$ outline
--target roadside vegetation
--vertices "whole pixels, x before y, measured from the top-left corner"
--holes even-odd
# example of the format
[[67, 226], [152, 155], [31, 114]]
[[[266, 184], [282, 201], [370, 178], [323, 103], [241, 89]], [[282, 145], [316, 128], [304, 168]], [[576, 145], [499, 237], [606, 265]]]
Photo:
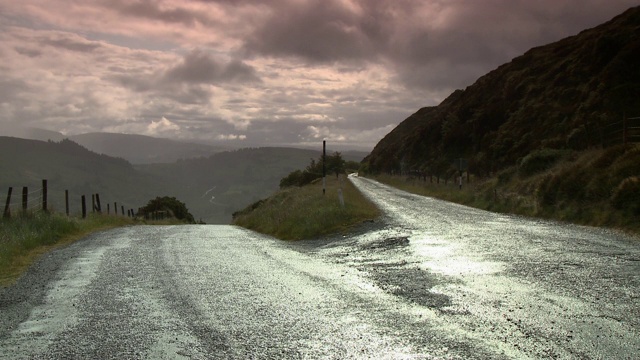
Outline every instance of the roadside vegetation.
[[9, 219], [0, 219], [0, 286], [5, 286], [10, 284], [36, 260], [41, 255], [57, 247], [68, 244], [96, 231], [134, 224], [134, 220], [126, 217], [119, 216], [97, 215], [91, 214], [85, 219], [80, 219], [57, 214], [48, 214], [40, 212], [30, 214], [15, 216]]
[[[174, 197], [164, 197], [151, 199], [137, 218], [96, 213], [89, 213], [86, 219], [71, 217], [57, 213], [47, 213], [39, 211], [16, 215], [9, 218], [0, 218], [0, 286], [7, 286], [17, 279], [29, 266], [43, 254], [56, 248], [69, 244], [82, 238], [91, 233], [118, 227], [144, 224], [155, 225], [170, 225], [191, 224], [196, 223], [185, 205]], [[162, 218], [150, 215], [162, 213]], [[149, 215], [147, 220], [143, 219], [145, 214]]]
[[520, 160], [518, 166], [507, 168], [492, 176], [482, 178], [471, 176], [469, 184], [464, 178], [462, 189], [451, 178], [446, 182], [442, 179], [438, 182], [435, 177], [376, 175], [370, 177], [387, 184], [410, 192], [433, 197], [496, 212], [509, 213], [559, 220], [585, 225], [609, 227], [640, 234], [640, 146], [625, 146], [621, 145], [604, 149], [593, 149], [581, 152], [552, 150], [545, 149], [533, 152]]
[[[325, 235], [346, 232], [350, 229], [364, 222], [375, 219], [379, 214], [379, 209], [364, 197], [346, 177], [346, 172], [355, 165], [341, 160], [340, 152], [327, 157], [327, 172], [325, 193], [323, 195], [322, 168], [322, 159], [312, 161], [306, 169], [294, 171], [281, 181], [281, 189], [269, 198], [259, 201], [238, 212], [234, 213], [233, 224], [240, 226], [285, 240], [298, 240], [315, 238]], [[340, 202], [339, 191], [343, 193], [344, 207]]]

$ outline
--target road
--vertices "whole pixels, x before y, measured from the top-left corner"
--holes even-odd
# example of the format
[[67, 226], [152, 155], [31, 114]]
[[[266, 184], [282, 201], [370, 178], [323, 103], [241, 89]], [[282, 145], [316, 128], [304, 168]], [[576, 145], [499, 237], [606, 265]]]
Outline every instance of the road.
[[363, 178], [352, 177], [352, 181], [384, 210], [384, 216], [348, 235], [294, 243], [283, 242], [232, 226], [135, 226], [98, 233], [44, 256], [12, 287], [0, 289], [0, 359], [100, 358], [105, 359], [141, 358], [156, 359], [316, 359], [637, 359], [640, 355], [640, 240], [610, 231], [491, 213], [402, 192]]

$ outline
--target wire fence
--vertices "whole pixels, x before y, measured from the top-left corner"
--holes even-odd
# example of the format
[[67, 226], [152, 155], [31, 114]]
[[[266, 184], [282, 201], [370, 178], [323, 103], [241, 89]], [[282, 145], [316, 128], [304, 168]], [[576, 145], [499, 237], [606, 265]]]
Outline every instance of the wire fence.
[[640, 143], [640, 117], [623, 117], [622, 121], [612, 122], [601, 127], [601, 141], [603, 146], [611, 146], [621, 144]]
[[[64, 207], [66, 216], [70, 216], [70, 210], [69, 191], [65, 189], [63, 193], [57, 186], [53, 194], [49, 194], [48, 180], [42, 180], [42, 187], [29, 191], [28, 187], [22, 187], [22, 192], [14, 191], [14, 187], [9, 187], [7, 193], [4, 203], [4, 207], [3, 218], [9, 218], [15, 214], [31, 214], [37, 212], [52, 212], [54, 203], [59, 206]], [[107, 214], [121, 215], [131, 217], [135, 217], [137, 212], [123, 203], [113, 202], [113, 212], [108, 202], [106, 208], [104, 209], [100, 200], [100, 194], [91, 194], [91, 197], [81, 195], [80, 207], [81, 209], [80, 215], [85, 218], [88, 212], [96, 213], [101, 213], [105, 210]], [[64, 198], [59, 195], [64, 193]], [[56, 200], [52, 204], [52, 198]]]

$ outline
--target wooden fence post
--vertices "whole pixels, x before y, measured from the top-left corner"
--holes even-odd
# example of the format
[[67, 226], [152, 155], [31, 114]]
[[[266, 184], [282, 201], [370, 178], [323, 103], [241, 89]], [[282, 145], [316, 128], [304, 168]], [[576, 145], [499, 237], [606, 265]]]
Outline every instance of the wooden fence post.
[[66, 215], [69, 216], [69, 191], [67, 190], [65, 190], [65, 207]]
[[111, 204], [107, 203], [107, 215], [111, 214], [110, 213], [110, 205]]
[[28, 187], [23, 187], [22, 196], [22, 205], [23, 215], [26, 215], [28, 206]]
[[98, 193], [96, 193], [96, 201], [97, 209], [98, 213], [102, 213], [100, 198]]
[[114, 202], [114, 215], [118, 215], [118, 211], [117, 202]]
[[121, 205], [121, 213], [124, 217], [125, 213], [125, 210], [123, 205]]
[[42, 181], [42, 209], [45, 213], [48, 211], [47, 206], [47, 193], [48, 195], [47, 181], [48, 180], [44, 179]]
[[96, 211], [96, 199], [95, 194], [92, 194], [92, 213], [95, 213]]
[[10, 205], [11, 201], [12, 187], [9, 187], [7, 196], [6, 203], [3, 216], [5, 218], [10, 218]]
[[87, 214], [86, 209], [86, 202], [85, 195], [82, 195], [81, 198], [82, 216], [83, 219], [86, 218]]

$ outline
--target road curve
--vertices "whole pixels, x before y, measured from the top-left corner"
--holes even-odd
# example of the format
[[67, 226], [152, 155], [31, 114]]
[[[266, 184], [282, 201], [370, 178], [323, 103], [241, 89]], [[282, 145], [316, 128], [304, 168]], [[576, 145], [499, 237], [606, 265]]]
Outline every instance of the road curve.
[[0, 359], [102, 358], [169, 359], [527, 359], [636, 359], [640, 353], [640, 245], [637, 239], [598, 229], [490, 213], [402, 192], [361, 177], [350, 179], [385, 212], [381, 220], [365, 225], [354, 234], [295, 243], [283, 242], [232, 226], [135, 226], [98, 233], [44, 256], [12, 287], [0, 289]]
[[[384, 210], [384, 227], [358, 237], [356, 246], [361, 248], [390, 239], [404, 239], [402, 251], [380, 253], [379, 264], [387, 264], [394, 274], [375, 275], [381, 271], [356, 258], [346, 257], [342, 262], [362, 269], [384, 287], [412, 302], [434, 309], [440, 319], [464, 333], [479, 333], [489, 347], [501, 350], [511, 358], [640, 359], [640, 239], [608, 230], [493, 213], [406, 193], [365, 178], [351, 177], [353, 181], [363, 193]], [[427, 278], [422, 289], [413, 281], [398, 281], [396, 277]]]

